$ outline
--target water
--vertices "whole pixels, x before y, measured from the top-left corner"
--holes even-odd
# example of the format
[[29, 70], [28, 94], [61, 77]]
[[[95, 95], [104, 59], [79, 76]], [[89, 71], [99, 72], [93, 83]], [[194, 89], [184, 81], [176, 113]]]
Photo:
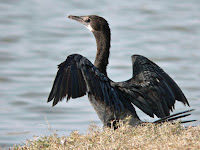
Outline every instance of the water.
[[[188, 99], [192, 108], [196, 109], [194, 113], [188, 119], [199, 119], [200, 107], [199, 101], [200, 93], [200, 33], [200, 2], [197, 0], [154, 1], [134, 1], [130, 0], [124, 1], [91, 1], [71, 0], [66, 1], [62, 0], [55, 1], [51, 0], [28, 0], [15, 1], [9, 0], [5, 1], [1, 0], [0, 5], [0, 87], [0, 147], [7, 148], [16, 144], [22, 144], [26, 142], [26, 139], [33, 139], [33, 136], [40, 136], [52, 134], [48, 129], [48, 122], [51, 126], [52, 130], [58, 130], [59, 136], [68, 135], [74, 130], [78, 130], [82, 133], [85, 133], [89, 124], [93, 121], [100, 126], [102, 125], [90, 104], [86, 96], [78, 99], [71, 100], [67, 103], [63, 102], [52, 108], [50, 103], [46, 103], [57, 69], [56, 65], [64, 61], [69, 54], [78, 53], [85, 56], [94, 63], [96, 50], [96, 46], [94, 38], [90, 31], [77, 22], [67, 19], [67, 15], [81, 15], [96, 14], [105, 17], [108, 21], [112, 30], [112, 44], [110, 61], [108, 69], [108, 76], [115, 81], [121, 81], [130, 78], [132, 72], [130, 55], [135, 54], [144, 55], [155, 62], [165, 70], [176, 81], [183, 91]], [[190, 109], [177, 102], [175, 112]], [[151, 121], [153, 120], [139, 110], [138, 114], [144, 120]], [[192, 124], [197, 125], [199, 121]]]

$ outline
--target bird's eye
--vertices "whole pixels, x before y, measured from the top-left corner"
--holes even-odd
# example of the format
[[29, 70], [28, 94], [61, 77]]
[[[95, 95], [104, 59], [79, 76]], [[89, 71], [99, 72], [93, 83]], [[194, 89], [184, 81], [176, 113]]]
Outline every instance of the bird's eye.
[[85, 19], [85, 22], [90, 22], [90, 20], [92, 19], [89, 18]]

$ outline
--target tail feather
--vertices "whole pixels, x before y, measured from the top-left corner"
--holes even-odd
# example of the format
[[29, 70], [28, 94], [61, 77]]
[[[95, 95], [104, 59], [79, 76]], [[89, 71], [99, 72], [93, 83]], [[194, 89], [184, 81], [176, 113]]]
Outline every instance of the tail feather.
[[180, 121], [181, 124], [192, 122], [198, 121], [196, 120], [187, 120], [185, 121]]
[[[173, 114], [174, 115], [167, 116], [153, 122], [154, 123], [160, 123], [168, 121], [172, 121], [188, 116], [192, 114], [188, 113], [189, 112], [194, 111], [194, 109], [190, 109], [190, 110], [185, 111]], [[185, 121], [180, 121], [180, 123], [185, 123], [197, 121], [198, 120], [189, 120]]]

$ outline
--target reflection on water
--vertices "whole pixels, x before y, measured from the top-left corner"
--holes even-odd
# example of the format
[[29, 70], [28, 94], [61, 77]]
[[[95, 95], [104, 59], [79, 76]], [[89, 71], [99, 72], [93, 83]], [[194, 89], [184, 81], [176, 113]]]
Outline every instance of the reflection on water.
[[[103, 1], [95, 2], [90, 0], [87, 4], [83, 1], [48, 1], [30, 0], [29, 2], [24, 0], [18, 1], [0, 1], [0, 70], [0, 93], [1, 97], [0, 114], [1, 121], [0, 126], [0, 145], [5, 148], [17, 144], [22, 144], [26, 139], [33, 138], [33, 135], [39, 136], [49, 134], [45, 116], [53, 130], [58, 130], [58, 135], [68, 135], [73, 130], [80, 130], [81, 133], [85, 132], [91, 120], [95, 122], [100, 126], [102, 125], [93, 109], [89, 103], [86, 96], [82, 98], [70, 100], [69, 103], [59, 103], [56, 107], [52, 108], [46, 101], [52, 85], [57, 70], [56, 65], [64, 61], [69, 54], [75, 53], [79, 53], [85, 56], [93, 62], [95, 55], [95, 41], [93, 35], [86, 29], [78, 23], [68, 20], [66, 16], [71, 14], [78, 15], [96, 14], [104, 17], [109, 21], [112, 32], [112, 44], [110, 62], [108, 69], [108, 76], [115, 81], [121, 81], [130, 78], [132, 73], [130, 56], [133, 54], [140, 54], [145, 56], [154, 61], [173, 77], [182, 89], [190, 102], [191, 108], [197, 109], [188, 119], [196, 119], [200, 120], [199, 116], [200, 78], [200, 55], [199, 51], [200, 47], [200, 41], [199, 37], [200, 33], [200, 12], [200, 2], [193, 0], [188, 1], [184, 0], [180, 2], [176, 0], [177, 3], [171, 3], [167, 1], [128, 1], [127, 3], [119, 1]], [[176, 105], [176, 112], [188, 109], [178, 102]], [[153, 120], [137, 109], [139, 115], [145, 120]], [[199, 124], [197, 122], [192, 125]]]

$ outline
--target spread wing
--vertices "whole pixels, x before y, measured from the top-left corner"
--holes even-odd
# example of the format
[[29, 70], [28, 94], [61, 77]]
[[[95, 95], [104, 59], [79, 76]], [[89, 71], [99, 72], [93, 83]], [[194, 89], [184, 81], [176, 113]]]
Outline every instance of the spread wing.
[[122, 95], [132, 103], [142, 110], [144, 112], [147, 114], [152, 117], [155, 115], [160, 118], [170, 115], [170, 110], [173, 111], [175, 102], [176, 100], [180, 101], [186, 105], [186, 103], [189, 107], [189, 104], [186, 98], [183, 93], [179, 87], [168, 74], [164, 72], [161, 68], [154, 63], [148, 59], [142, 56], [138, 55], [133, 55], [132, 57], [133, 69], [133, 77], [129, 80], [122, 82], [117, 83], [112, 86], [116, 86], [119, 90], [119, 94]]
[[82, 56], [78, 54], [75, 54], [68, 56], [66, 60], [58, 66], [59, 70], [58, 71], [51, 91], [47, 102], [49, 102], [53, 100], [53, 106], [54, 106], [66, 96], [68, 101], [71, 98], [77, 98], [86, 95], [86, 93], [88, 93], [92, 94], [95, 98], [96, 99], [106, 103], [106, 105], [110, 106], [111, 107], [113, 106], [115, 111], [119, 111], [119, 113], [122, 108], [123, 110], [123, 105], [119, 99], [117, 94], [115, 90], [110, 84], [110, 83], [109, 79], [96, 68], [89, 60]]

